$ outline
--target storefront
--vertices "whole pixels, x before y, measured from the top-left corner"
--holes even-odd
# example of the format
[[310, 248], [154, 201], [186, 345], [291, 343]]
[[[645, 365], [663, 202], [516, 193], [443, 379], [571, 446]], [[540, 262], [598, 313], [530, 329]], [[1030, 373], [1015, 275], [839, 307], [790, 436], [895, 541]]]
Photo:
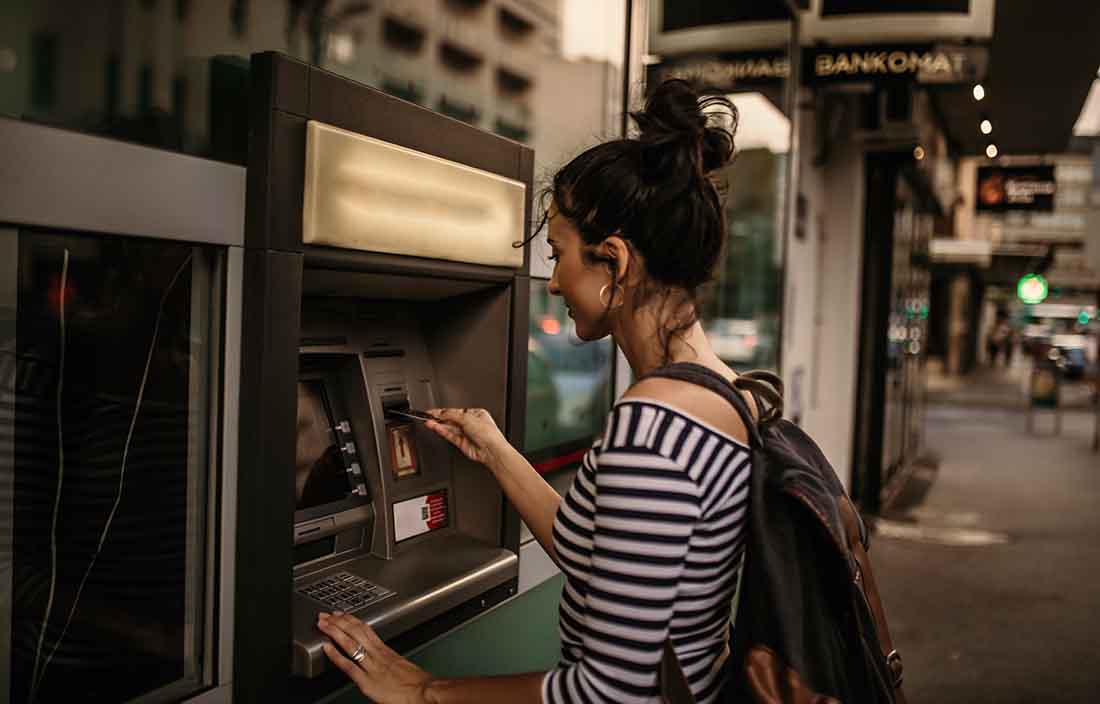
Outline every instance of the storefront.
[[[875, 510], [887, 481], [920, 454], [923, 419], [923, 363], [926, 353], [928, 306], [927, 243], [935, 231], [943, 235], [954, 198], [954, 161], [929, 96], [941, 87], [966, 85], [981, 79], [988, 54], [980, 42], [992, 33], [992, 3], [893, 3], [889, 13], [876, 4], [830, 2], [759, 4], [750, 8], [689, 9], [655, 1], [651, 5], [651, 78], [675, 75], [694, 77], [733, 97], [743, 116], [737, 140], [740, 152], [725, 183], [729, 191], [730, 254], [716, 288], [708, 330], [719, 353], [737, 367], [768, 366], [779, 368], [786, 383], [786, 412], [818, 441], [843, 481], [866, 509]], [[748, 354], [746, 340], [755, 341], [755, 354]]]

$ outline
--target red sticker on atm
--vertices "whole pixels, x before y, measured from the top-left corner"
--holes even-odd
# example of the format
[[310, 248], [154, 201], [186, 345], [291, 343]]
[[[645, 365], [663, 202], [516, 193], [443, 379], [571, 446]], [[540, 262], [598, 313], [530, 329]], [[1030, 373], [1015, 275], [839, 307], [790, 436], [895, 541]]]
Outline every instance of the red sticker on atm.
[[395, 543], [444, 527], [448, 524], [447, 490], [441, 490], [432, 493], [393, 504]]

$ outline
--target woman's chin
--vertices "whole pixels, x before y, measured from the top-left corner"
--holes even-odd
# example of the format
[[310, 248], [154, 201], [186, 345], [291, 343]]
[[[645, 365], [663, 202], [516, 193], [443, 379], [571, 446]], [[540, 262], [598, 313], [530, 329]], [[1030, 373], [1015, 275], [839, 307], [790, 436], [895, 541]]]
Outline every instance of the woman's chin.
[[580, 340], [586, 342], [596, 341], [602, 339], [608, 335], [609, 331], [601, 329], [598, 330], [578, 323], [575, 328], [576, 337]]

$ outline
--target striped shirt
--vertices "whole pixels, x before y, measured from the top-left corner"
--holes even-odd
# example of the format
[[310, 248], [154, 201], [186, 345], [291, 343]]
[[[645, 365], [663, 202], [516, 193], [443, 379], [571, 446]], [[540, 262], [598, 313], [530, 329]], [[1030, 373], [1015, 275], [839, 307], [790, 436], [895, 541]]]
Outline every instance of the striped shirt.
[[553, 525], [553, 542], [565, 579], [558, 620], [563, 653], [558, 667], [543, 678], [542, 701], [622, 704], [659, 701], [657, 670], [665, 640], [669, 638], [699, 704], [715, 701], [721, 689], [721, 657], [730, 624], [730, 610], [743, 550], [751, 458], [745, 445], [704, 422], [660, 401], [632, 398], [619, 401], [612, 410], [604, 433], [587, 453], [569, 491], [562, 500]]

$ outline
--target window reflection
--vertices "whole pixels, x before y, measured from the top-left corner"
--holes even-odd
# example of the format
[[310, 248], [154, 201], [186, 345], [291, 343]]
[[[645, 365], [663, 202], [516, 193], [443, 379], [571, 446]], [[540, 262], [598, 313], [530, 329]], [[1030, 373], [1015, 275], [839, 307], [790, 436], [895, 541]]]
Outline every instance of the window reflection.
[[216, 321], [211, 311], [215, 254], [211, 249], [129, 238], [93, 237], [23, 230], [18, 235], [17, 260], [0, 263], [16, 272], [15, 298], [3, 301], [3, 308], [15, 311], [15, 326], [4, 326], [0, 340], [0, 394], [12, 403], [3, 430], [15, 452], [0, 455], [0, 473], [12, 492], [1, 523], [12, 530], [10, 647], [3, 650], [11, 677], [11, 701], [62, 701], [72, 696], [77, 681], [82, 701], [122, 701], [149, 694], [151, 701], [174, 701], [201, 687], [204, 617], [205, 514], [209, 448], [212, 337]]
[[547, 450], [559, 449], [566, 450], [578, 444], [585, 444], [602, 430], [611, 402], [611, 377], [613, 342], [609, 339], [586, 343], [576, 337], [572, 319], [568, 317], [563, 299], [550, 295], [546, 281], [533, 281], [531, 288], [531, 318], [529, 332], [527, 417], [525, 447], [528, 454], [537, 454]]
[[178, 0], [17, 0], [0, 4], [0, 113], [126, 140], [241, 163], [246, 158], [248, 57], [255, 52], [279, 51], [476, 126], [531, 145], [555, 163], [585, 140], [602, 135], [620, 106], [625, 0], [390, 0], [211, 0], [201, 3]]
[[742, 93], [728, 96], [738, 108], [740, 120], [736, 141], [738, 151], [734, 162], [718, 175], [719, 187], [724, 192], [728, 234], [726, 253], [716, 272], [717, 281], [705, 308], [704, 327], [715, 351], [725, 362], [738, 369], [773, 368], [777, 366], [781, 271], [777, 246], [783, 219], [782, 210], [786, 197], [784, 184], [790, 124], [775, 102], [776, 96], [759, 93]]

